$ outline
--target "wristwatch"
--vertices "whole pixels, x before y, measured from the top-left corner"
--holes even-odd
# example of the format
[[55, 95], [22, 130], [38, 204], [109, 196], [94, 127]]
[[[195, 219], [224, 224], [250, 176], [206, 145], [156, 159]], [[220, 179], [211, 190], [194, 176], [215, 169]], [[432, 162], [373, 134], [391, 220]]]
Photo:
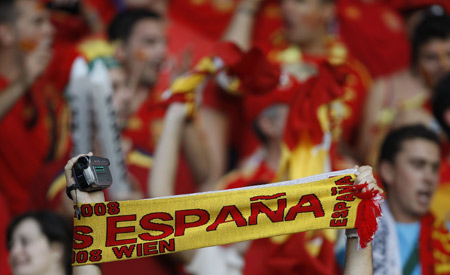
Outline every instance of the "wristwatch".
[[349, 238], [358, 238], [358, 236], [357, 229], [355, 228], [351, 229], [346, 229], [345, 233], [348, 239]]

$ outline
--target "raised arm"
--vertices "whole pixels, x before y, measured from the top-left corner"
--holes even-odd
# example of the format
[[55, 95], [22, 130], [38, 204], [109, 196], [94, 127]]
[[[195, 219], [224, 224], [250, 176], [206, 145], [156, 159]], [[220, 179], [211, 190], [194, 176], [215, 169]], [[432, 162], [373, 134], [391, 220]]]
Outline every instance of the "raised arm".
[[358, 238], [356, 237], [347, 236], [346, 251], [345, 259], [346, 258], [344, 271], [344, 275], [357, 275], [362, 274], [369, 275], [373, 274], [372, 255], [372, 244], [370, 243], [366, 248], [362, 249], [358, 249]]
[[[358, 240], [357, 236], [356, 229], [350, 229], [346, 231], [347, 239], [345, 260], [344, 275], [349, 275], [366, 274], [368, 275], [373, 274], [372, 255], [372, 244], [370, 243], [366, 248], [362, 249], [358, 249]], [[357, 170], [355, 184], [362, 184], [367, 183], [368, 185], [367, 189], [370, 190], [375, 189], [382, 192], [382, 189], [378, 186], [375, 177], [374, 179], [372, 168], [369, 166], [364, 166], [360, 167], [356, 166]]]
[[[102, 191], [90, 192], [85, 192], [78, 190], [72, 190], [71, 193], [72, 198], [76, 199], [79, 204], [99, 202], [104, 202], [105, 198]], [[101, 265], [84, 265], [82, 266], [73, 266], [73, 275], [102, 275]], [[69, 187], [76, 183], [72, 174], [72, 168], [74, 164], [75, 164], [79, 157], [86, 155], [82, 154], [75, 157], [69, 160], [66, 165], [65, 168], [66, 186]], [[92, 153], [86, 154], [92, 157]]]
[[200, 191], [209, 190], [202, 188], [208, 180], [212, 171], [210, 163], [211, 158], [208, 156], [206, 148], [206, 139], [205, 135], [201, 132], [200, 126], [198, 120], [193, 123], [187, 124], [184, 131], [183, 140], [183, 149], [194, 176], [195, 182], [198, 183]]
[[238, 6], [229, 24], [227, 29], [221, 40], [234, 42], [237, 45], [243, 50], [246, 51], [250, 49], [253, 28], [256, 15], [260, 7], [263, 0], [243, 0]]
[[162, 135], [159, 139], [155, 154], [154, 160], [148, 183], [149, 197], [158, 197], [174, 195], [175, 181], [180, 145], [183, 133], [183, 125], [185, 122], [189, 111], [186, 104], [182, 103], [172, 103], [165, 116]]

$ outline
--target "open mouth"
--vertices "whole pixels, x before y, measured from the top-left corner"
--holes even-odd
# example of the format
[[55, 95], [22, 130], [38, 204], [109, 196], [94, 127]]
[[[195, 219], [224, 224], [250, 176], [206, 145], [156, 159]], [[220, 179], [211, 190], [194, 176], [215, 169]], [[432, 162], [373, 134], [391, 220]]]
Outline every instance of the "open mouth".
[[430, 203], [432, 195], [432, 193], [431, 191], [421, 190], [417, 192], [417, 198], [419, 203], [424, 205], [428, 205]]

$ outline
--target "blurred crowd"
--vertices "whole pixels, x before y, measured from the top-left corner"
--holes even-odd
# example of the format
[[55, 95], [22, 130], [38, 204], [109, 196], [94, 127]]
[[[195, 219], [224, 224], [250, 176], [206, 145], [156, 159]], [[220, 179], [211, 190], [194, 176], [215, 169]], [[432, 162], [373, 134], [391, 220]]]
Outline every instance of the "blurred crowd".
[[[450, 0], [0, 0], [0, 210], [0, 274], [50, 274], [44, 259], [32, 259], [35, 254], [52, 255], [62, 265], [51, 270], [57, 274], [68, 274], [64, 240], [50, 237], [44, 224], [56, 229], [61, 217], [71, 224], [73, 206], [65, 191], [64, 166], [75, 155], [89, 152], [109, 159], [114, 183], [105, 193], [107, 200], [128, 200], [242, 187], [287, 180], [364, 165], [372, 166], [381, 186], [387, 191], [387, 208], [393, 222], [386, 225], [385, 237], [398, 245], [399, 261], [390, 272], [381, 268], [386, 261], [376, 257], [374, 243], [374, 267], [377, 274], [450, 274], [450, 235], [437, 222], [450, 224], [450, 32]], [[205, 267], [232, 257], [233, 272], [216, 270], [215, 274], [341, 274], [341, 267], [338, 231], [316, 231], [258, 240], [244, 246], [236, 246], [235, 254], [201, 255], [188, 260], [170, 256], [160, 256], [102, 265], [105, 274], [143, 273], [160, 274], [208, 274]], [[442, 248], [425, 252], [435, 256], [426, 260], [421, 247], [427, 224], [439, 229]], [[26, 250], [39, 241], [43, 233], [50, 244], [60, 243], [40, 250]], [[386, 234], [388, 226], [395, 226], [393, 235]], [[380, 257], [388, 254], [378, 251]]]

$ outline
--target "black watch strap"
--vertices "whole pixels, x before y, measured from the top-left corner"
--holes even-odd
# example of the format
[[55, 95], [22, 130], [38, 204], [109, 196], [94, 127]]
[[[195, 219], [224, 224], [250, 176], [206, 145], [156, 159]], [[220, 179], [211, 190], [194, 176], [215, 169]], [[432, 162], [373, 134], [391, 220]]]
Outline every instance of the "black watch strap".
[[71, 193], [72, 190], [79, 189], [78, 185], [76, 183], [68, 187], [66, 187], [66, 194], [72, 201], [73, 199]]

